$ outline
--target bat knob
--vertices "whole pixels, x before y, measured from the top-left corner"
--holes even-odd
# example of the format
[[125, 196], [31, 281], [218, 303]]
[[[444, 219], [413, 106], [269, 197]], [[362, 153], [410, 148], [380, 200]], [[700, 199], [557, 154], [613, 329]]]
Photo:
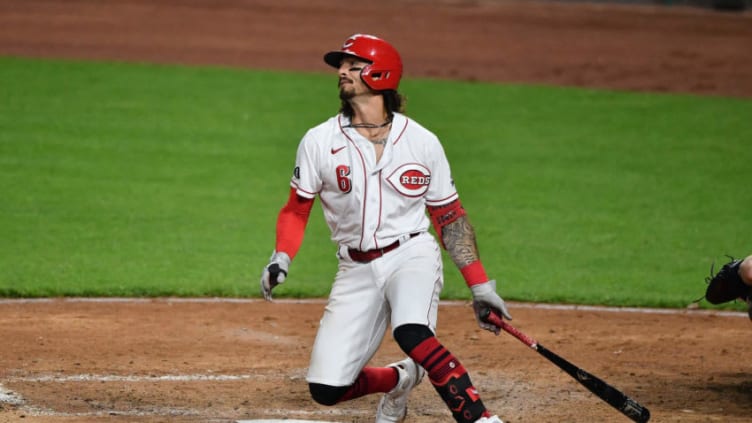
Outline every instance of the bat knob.
[[627, 398], [623, 405], [619, 409], [624, 414], [634, 421], [638, 423], [647, 423], [650, 419], [650, 413], [649, 409], [639, 404], [631, 398]]

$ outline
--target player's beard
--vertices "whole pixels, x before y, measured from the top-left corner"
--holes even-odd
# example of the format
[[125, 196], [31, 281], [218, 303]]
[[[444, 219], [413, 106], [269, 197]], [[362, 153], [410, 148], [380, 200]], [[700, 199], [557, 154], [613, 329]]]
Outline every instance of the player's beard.
[[355, 87], [352, 83], [348, 84], [342, 84], [340, 81], [339, 86], [339, 95], [340, 99], [344, 101], [348, 101], [355, 97], [356, 93]]

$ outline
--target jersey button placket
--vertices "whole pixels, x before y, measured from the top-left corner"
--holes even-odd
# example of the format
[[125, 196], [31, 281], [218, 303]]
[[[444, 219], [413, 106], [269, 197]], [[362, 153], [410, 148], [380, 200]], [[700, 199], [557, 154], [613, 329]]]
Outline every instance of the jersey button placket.
[[368, 195], [364, 202], [364, 249], [374, 249], [383, 247], [383, 245], [377, 244], [377, 233], [381, 211], [381, 207], [380, 200], [381, 196], [379, 192], [380, 188], [380, 184], [381, 172], [367, 172], [368, 178], [366, 185]]

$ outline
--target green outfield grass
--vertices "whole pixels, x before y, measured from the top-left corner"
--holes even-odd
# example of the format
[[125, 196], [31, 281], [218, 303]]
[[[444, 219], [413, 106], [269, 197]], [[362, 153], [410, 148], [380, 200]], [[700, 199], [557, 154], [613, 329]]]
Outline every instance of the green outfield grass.
[[[258, 278], [273, 248], [276, 214], [286, 199], [297, 143], [306, 130], [337, 112], [336, 82], [331, 75], [281, 73], [213, 68], [192, 68], [130, 64], [83, 63], [0, 58], [0, 239], [0, 296], [258, 296]], [[406, 79], [403, 84], [409, 114], [437, 134], [444, 143], [461, 197], [476, 228], [486, 270], [499, 281], [499, 292], [508, 300], [639, 306], [682, 307], [703, 294], [710, 264], [726, 262], [725, 254], [740, 256], [752, 253], [752, 101], [683, 95], [659, 95], [559, 88]], [[288, 281], [276, 291], [279, 297], [326, 297], [336, 266], [334, 250], [317, 203]], [[458, 272], [447, 259], [444, 298], [470, 298]]]

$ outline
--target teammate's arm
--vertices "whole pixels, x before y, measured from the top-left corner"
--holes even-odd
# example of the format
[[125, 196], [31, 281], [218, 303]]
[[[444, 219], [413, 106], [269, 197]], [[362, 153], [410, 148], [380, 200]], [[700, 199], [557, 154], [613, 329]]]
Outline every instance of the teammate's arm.
[[277, 221], [275, 250], [271, 256], [269, 264], [264, 268], [260, 282], [262, 294], [267, 301], [272, 299], [271, 292], [273, 288], [284, 281], [288, 273], [290, 263], [297, 253], [302, 243], [306, 227], [314, 201], [314, 198], [306, 198], [298, 195], [295, 189], [291, 188], [288, 200], [284, 207], [280, 210]]

